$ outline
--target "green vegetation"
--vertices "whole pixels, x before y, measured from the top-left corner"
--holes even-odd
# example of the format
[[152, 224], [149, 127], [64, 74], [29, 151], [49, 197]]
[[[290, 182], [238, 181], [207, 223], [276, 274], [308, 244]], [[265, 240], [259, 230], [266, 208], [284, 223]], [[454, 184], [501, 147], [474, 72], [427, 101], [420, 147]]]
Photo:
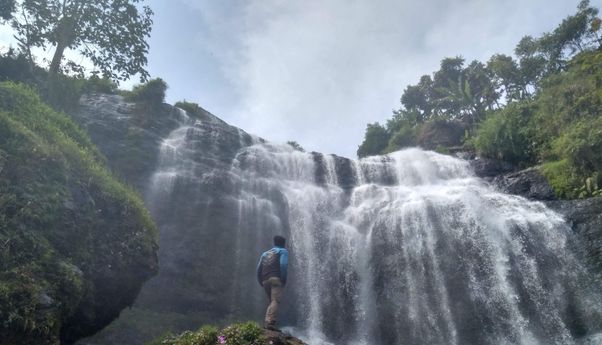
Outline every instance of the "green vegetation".
[[601, 20], [598, 16], [598, 9], [591, 7], [588, 0], [582, 0], [575, 14], [567, 17], [553, 31], [545, 33], [538, 38], [526, 36], [516, 46], [515, 57], [499, 54], [492, 56], [486, 64], [475, 60], [467, 65], [461, 57], [443, 59], [439, 70], [430, 75], [423, 75], [417, 84], [407, 86], [401, 97], [402, 106], [384, 126], [377, 123], [368, 125], [364, 140], [357, 150], [358, 157], [386, 153], [410, 146], [419, 146], [445, 153], [456, 146], [474, 150], [481, 156], [508, 161], [520, 167], [527, 167], [541, 164], [541, 170], [559, 196], [565, 198], [580, 198], [601, 195], [602, 177], [602, 51]]
[[12, 49], [0, 57], [0, 81], [10, 81], [23, 83], [28, 85], [36, 91], [40, 95], [44, 102], [48, 104], [58, 111], [73, 112], [78, 108], [80, 98], [84, 93], [99, 92], [113, 94], [117, 92], [117, 84], [107, 78], [101, 78], [94, 74], [88, 78], [84, 77], [83, 73], [70, 76], [60, 74], [51, 79], [48, 78], [48, 72], [39, 66], [31, 65], [25, 55], [18, 53]]
[[[91, 61], [101, 72], [103, 76], [112, 80], [127, 80], [131, 75], [140, 74], [141, 80], [146, 80], [149, 75], [145, 68], [147, 62], [146, 55], [149, 47], [145, 39], [150, 36], [153, 12], [148, 6], [138, 7], [143, 0], [98, 0], [94, 1], [62, 0], [23, 0], [15, 6], [15, 1], [5, 1], [0, 5], [1, 15], [15, 30], [21, 51], [33, 65], [32, 49], [37, 48], [45, 50], [49, 47], [55, 47], [49, 69], [50, 77], [61, 72], [61, 63], [66, 49], [73, 49]], [[62, 72], [79, 72], [84, 68], [71, 60], [62, 67]]]
[[184, 101], [179, 101], [174, 104], [174, 107], [176, 107], [186, 111], [189, 114], [194, 116], [200, 114], [204, 111], [198, 103], [190, 102], [183, 100]]
[[[138, 276], [150, 276], [154, 271], [157, 232], [154, 223], [138, 195], [131, 189], [116, 180], [106, 168], [104, 159], [85, 133], [78, 128], [66, 115], [57, 112], [43, 103], [33, 89], [10, 82], [1, 82], [0, 88], [0, 338], [12, 343], [23, 343], [56, 344], [60, 338], [68, 340], [90, 331], [85, 329], [60, 329], [76, 315], [86, 321], [80, 309], [87, 308], [92, 315], [109, 306], [94, 305], [95, 295], [113, 291], [128, 295], [137, 293], [138, 285], [132, 288], [128, 281]], [[125, 276], [114, 282], [105, 272], [105, 280], [92, 274], [107, 266]], [[125, 297], [104, 295], [101, 300], [112, 299], [119, 302]], [[118, 306], [109, 312], [114, 314], [126, 305]], [[140, 271], [124, 273], [130, 267]]]
[[532, 144], [534, 129], [529, 126], [532, 115], [532, 106], [530, 102], [514, 102], [509, 104], [504, 108], [491, 112], [484, 121], [480, 123], [474, 137], [470, 138], [470, 142], [479, 153], [483, 156], [506, 161], [516, 164], [528, 165], [534, 162], [534, 154]]
[[131, 101], [144, 103], [150, 105], [159, 105], [165, 102], [165, 93], [168, 87], [165, 81], [160, 78], [155, 78], [143, 84], [136, 85], [130, 93], [126, 94], [126, 98]]
[[155, 340], [147, 345], [219, 345], [223, 344], [234, 345], [263, 345], [268, 343], [261, 328], [255, 322], [245, 322], [231, 325], [219, 331], [215, 326], [204, 326], [195, 332], [187, 331], [177, 336], [166, 336]]
[[301, 152], [305, 152], [305, 150], [298, 142], [294, 141], [288, 141], [287, 144], [293, 148], [293, 149]]

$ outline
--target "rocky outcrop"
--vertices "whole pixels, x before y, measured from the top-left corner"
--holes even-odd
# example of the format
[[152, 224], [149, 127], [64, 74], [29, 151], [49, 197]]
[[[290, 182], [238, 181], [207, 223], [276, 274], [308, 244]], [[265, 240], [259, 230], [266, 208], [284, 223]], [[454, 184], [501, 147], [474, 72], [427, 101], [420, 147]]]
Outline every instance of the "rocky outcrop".
[[456, 154], [459, 158], [470, 160], [469, 161], [472, 167], [476, 176], [483, 178], [490, 181], [495, 177], [517, 171], [516, 170], [516, 167], [508, 162], [475, 156], [474, 154], [467, 152], [460, 152]]
[[8, 83], [0, 83], [0, 344], [70, 344], [103, 328], [116, 318], [121, 310], [133, 303], [143, 283], [156, 273], [158, 268], [157, 259], [156, 228], [138, 195], [119, 181], [109, 172], [102, 157], [86, 135], [66, 116], [49, 108], [28, 88]]
[[549, 184], [546, 179], [541, 173], [538, 168], [534, 167], [516, 172], [504, 174], [493, 177], [492, 184], [494, 185], [504, 192], [507, 193], [519, 195], [532, 199], [539, 200], [553, 200], [557, 199], [554, 191]]
[[80, 109], [71, 116], [86, 132], [107, 159], [107, 164], [129, 184], [134, 186], [141, 191], [145, 189], [145, 184], [156, 167], [161, 141], [174, 129], [179, 125], [178, 121], [181, 115], [179, 110], [166, 104], [150, 105], [127, 102], [122, 96], [93, 93], [85, 95], [80, 99]]
[[570, 224], [572, 228], [583, 240], [585, 252], [593, 265], [597, 268], [598, 272], [602, 273], [602, 197], [579, 200], [565, 200], [547, 201], [546, 205], [560, 213], [565, 217]]
[[[226, 250], [236, 238], [237, 220], [232, 212], [240, 207], [238, 201], [232, 197], [237, 188], [229, 173], [234, 158], [241, 146], [251, 144], [253, 140], [261, 141], [230, 125], [201, 109], [193, 114], [166, 104], [151, 106], [142, 103], [134, 104], [117, 95], [92, 94], [81, 98], [81, 111], [73, 116], [88, 132], [101, 151], [107, 158], [112, 168], [140, 190], [160, 230], [159, 262], [161, 266], [160, 273], [146, 284], [132, 309], [124, 313], [116, 322], [92, 339], [83, 340], [81, 344], [143, 343], [160, 335], [167, 329], [176, 332], [191, 328], [195, 325], [220, 321], [233, 309], [230, 303], [234, 289], [239, 288], [233, 284], [236, 255]], [[250, 318], [247, 310], [254, 301], [249, 300], [236, 307], [239, 315]], [[253, 271], [255, 262], [249, 262], [249, 271]]]
[[472, 153], [466, 152], [459, 152], [455, 154], [461, 158], [469, 160], [475, 175], [488, 181], [497, 188], [506, 193], [518, 195], [535, 200], [557, 200], [554, 191], [536, 166], [534, 167], [518, 171], [517, 167], [508, 162], [476, 156]]
[[[396, 174], [409, 159], [401, 158], [398, 165], [389, 164], [393, 158], [389, 156], [368, 158], [362, 163], [339, 157], [317, 153], [306, 154], [269, 144], [250, 146], [261, 141], [203, 111], [183, 116], [178, 109], [165, 105], [150, 109], [126, 103], [118, 96], [93, 95], [83, 99], [78, 121], [87, 129], [116, 170], [131, 169], [124, 177], [144, 191], [145, 199], [161, 229], [160, 252], [161, 272], [145, 285], [134, 306], [94, 338], [85, 340], [82, 344], [142, 343], [167, 331], [178, 332], [206, 323], [229, 322], [242, 319], [259, 319], [265, 310], [266, 300], [253, 275], [258, 253], [267, 246], [274, 234], [303, 236], [297, 229], [303, 229], [314, 240], [296, 237], [296, 241], [306, 241], [291, 258], [299, 263], [307, 262], [305, 255], [327, 249], [332, 257], [345, 257], [348, 243], [338, 243], [338, 235], [325, 239], [331, 217], [341, 215], [332, 210], [346, 209], [351, 192], [366, 175], [375, 189], [396, 183]], [[359, 308], [360, 280], [352, 258], [349, 262], [328, 262], [310, 275], [300, 273], [307, 265], [291, 276], [287, 289], [288, 296], [281, 308], [282, 324], [303, 324], [310, 315], [299, 311], [322, 310], [323, 323], [318, 326], [329, 338], [341, 343], [351, 342], [363, 307]], [[390, 222], [383, 222], [372, 228], [375, 233], [370, 250], [374, 253], [386, 253], [371, 259], [378, 302], [374, 308], [379, 312], [368, 321], [381, 327], [372, 340], [374, 344], [396, 344], [414, 329], [399, 313], [406, 306], [396, 293], [404, 290], [398, 279], [388, 280], [398, 272], [402, 260], [393, 259], [401, 250], [391, 246]], [[112, 159], [130, 144], [128, 134], [133, 129], [145, 148], [149, 160]], [[492, 181], [501, 173], [516, 173], [515, 168], [501, 162], [478, 160], [476, 172]], [[469, 327], [479, 324], [480, 320], [472, 310], [464, 314], [463, 339], [486, 339], [484, 334], [472, 336]], [[327, 296], [305, 298], [314, 285], [335, 286], [330, 279], [345, 283]], [[456, 272], [457, 264], [465, 258], [466, 251], [450, 244], [449, 252], [455, 253], [457, 260], [444, 262], [446, 272]], [[463, 275], [450, 280], [450, 288], [456, 291], [453, 300], [463, 310], [461, 296], [462, 286], [454, 286], [470, 280]], [[516, 176], [510, 176], [505, 188], [532, 191]], [[407, 179], [415, 181], [427, 178], [409, 169]], [[429, 161], [426, 153], [414, 152], [416, 161]], [[428, 217], [436, 221], [440, 216], [434, 207]], [[369, 226], [373, 218], [368, 217], [359, 227]], [[442, 304], [433, 300], [432, 308], [436, 309]], [[162, 133], [162, 125], [171, 130]], [[277, 180], [282, 174], [287, 181]], [[330, 192], [338, 198], [330, 200]]]
[[271, 345], [308, 345], [301, 340], [285, 332], [280, 332], [268, 330], [264, 330], [264, 335], [267, 340], [267, 343]]
[[433, 120], [425, 123], [421, 126], [416, 138], [417, 144], [426, 149], [433, 150], [439, 147], [454, 147], [462, 144], [462, 139], [464, 138], [465, 130], [465, 125], [459, 121], [451, 120]]
[[531, 199], [545, 202], [547, 206], [561, 214], [571, 226], [574, 232], [578, 234], [583, 246], [584, 254], [590, 261], [595, 270], [602, 273], [602, 197], [574, 200], [558, 200], [552, 188], [537, 167], [516, 171], [515, 167], [505, 162], [491, 159], [475, 157], [468, 157], [476, 175], [490, 181], [493, 186], [506, 193], [518, 195]]

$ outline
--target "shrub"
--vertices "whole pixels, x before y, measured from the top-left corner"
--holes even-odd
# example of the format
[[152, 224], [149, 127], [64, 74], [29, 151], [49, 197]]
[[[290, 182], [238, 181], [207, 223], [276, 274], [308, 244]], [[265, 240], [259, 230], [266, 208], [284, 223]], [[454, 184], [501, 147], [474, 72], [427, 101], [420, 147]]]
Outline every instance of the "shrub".
[[183, 110], [184, 110], [191, 116], [197, 117], [205, 111], [205, 110], [196, 103], [183, 100], [184, 101], [180, 101], [176, 102], [174, 106]]
[[454, 120], [435, 119], [423, 123], [418, 129], [416, 135], [416, 142], [422, 147], [429, 149], [434, 149], [438, 146], [452, 147], [461, 145], [466, 130], [460, 121]]
[[223, 336], [223, 343], [230, 345], [256, 345], [265, 344], [266, 342], [263, 337], [263, 333], [260, 327], [256, 323], [252, 322], [246, 322], [232, 325], [224, 329], [220, 332], [220, 336]]
[[602, 117], [591, 120], [583, 120], [576, 123], [567, 128], [562, 135], [552, 142], [552, 151], [561, 159], [566, 159], [581, 172], [587, 174], [602, 171]]
[[115, 82], [108, 78], [101, 78], [96, 75], [92, 75], [87, 81], [84, 87], [84, 91], [90, 93], [94, 92], [99, 93], [112, 94], [116, 93], [118, 86]]
[[532, 112], [531, 106], [527, 103], [511, 103], [503, 109], [491, 113], [479, 126], [474, 137], [470, 139], [470, 143], [481, 156], [503, 160], [520, 165], [527, 165], [535, 160], [533, 144], [531, 140], [532, 134], [532, 130], [529, 124]]
[[136, 102], [141, 102], [149, 104], [154, 105], [162, 104], [165, 100], [165, 93], [168, 87], [165, 81], [160, 78], [150, 80], [144, 84], [136, 85], [128, 96], [129, 100]]
[[177, 336], [169, 336], [157, 339], [146, 345], [220, 345], [224, 344], [231, 345], [266, 345], [267, 341], [264, 336], [261, 328], [255, 322], [245, 322], [231, 325], [218, 332], [217, 328], [213, 326], [204, 326], [196, 332], [187, 331]]
[[558, 197], [571, 199], [579, 196], [579, 190], [583, 183], [578, 173], [568, 160], [561, 160], [559, 161], [549, 162], [542, 165], [540, 170], [546, 178]]
[[410, 147], [416, 145], [416, 141], [415, 130], [411, 126], [407, 124], [400, 127], [397, 132], [395, 132], [389, 140], [387, 146], [384, 151], [387, 153], [391, 152], [396, 151], [405, 147]]
[[294, 141], [287, 141], [287, 144], [293, 148], [294, 150], [302, 152], [305, 152], [305, 150], [298, 142]]
[[27, 59], [25, 55], [16, 53], [16, 50], [11, 49], [5, 54], [0, 57], [0, 80], [5, 81], [15, 81], [25, 83], [32, 85], [35, 84], [37, 79], [46, 79], [46, 71], [43, 70], [35, 66], [32, 72], [32, 66]]
[[360, 158], [372, 155], [376, 155], [381, 154], [388, 144], [390, 136], [387, 130], [383, 126], [378, 123], [374, 123], [372, 124], [368, 124], [367, 127], [364, 140], [360, 146], [358, 147], [357, 154]]
[[213, 326], [205, 325], [195, 332], [187, 331], [179, 335], [175, 336], [169, 336], [160, 338], [149, 343], [146, 345], [160, 345], [158, 344], [167, 345], [213, 345], [217, 344], [218, 338], [218, 329]]

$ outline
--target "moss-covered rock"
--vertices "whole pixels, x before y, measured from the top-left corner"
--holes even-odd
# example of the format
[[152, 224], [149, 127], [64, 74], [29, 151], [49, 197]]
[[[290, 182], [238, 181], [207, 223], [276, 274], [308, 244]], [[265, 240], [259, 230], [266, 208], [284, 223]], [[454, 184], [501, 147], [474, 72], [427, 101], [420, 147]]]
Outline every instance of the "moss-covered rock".
[[172, 336], [168, 335], [155, 340], [146, 345], [219, 345], [223, 344], [236, 345], [306, 345], [304, 342], [286, 333], [276, 331], [272, 331], [260, 328], [256, 323], [250, 322], [233, 324], [220, 330], [216, 327], [206, 325], [202, 327], [196, 332], [188, 331], [176, 336]]
[[156, 227], [138, 195], [133, 190], [116, 180], [105, 166], [105, 160], [86, 135], [66, 116], [47, 107], [31, 89], [12, 83], [0, 83], [0, 339], [11, 344], [69, 344], [82, 337], [94, 333], [116, 318], [121, 310], [132, 303], [144, 281], [156, 273], [157, 267]]

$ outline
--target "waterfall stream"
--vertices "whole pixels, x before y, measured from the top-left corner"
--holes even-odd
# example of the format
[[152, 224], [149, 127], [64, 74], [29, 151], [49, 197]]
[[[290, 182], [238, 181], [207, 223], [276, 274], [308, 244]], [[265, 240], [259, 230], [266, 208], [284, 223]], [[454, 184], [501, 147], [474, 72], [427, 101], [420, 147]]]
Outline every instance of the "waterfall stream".
[[[272, 235], [284, 234], [290, 251], [290, 276], [281, 312], [281, 325], [293, 325], [292, 330], [312, 344], [364, 344], [368, 345], [411, 344], [486, 344], [499, 345], [574, 344], [578, 334], [600, 328], [602, 307], [601, 292], [590, 287], [587, 272], [574, 252], [575, 239], [562, 218], [543, 204], [499, 192], [473, 174], [467, 161], [419, 149], [408, 149], [387, 155], [354, 160], [328, 155], [296, 151], [292, 147], [264, 142], [239, 130], [229, 133], [238, 143], [230, 156], [223, 154], [220, 123], [210, 117], [193, 120], [182, 114], [182, 125], [163, 141], [159, 166], [146, 190], [146, 199], [162, 230], [160, 261], [167, 272], [171, 264], [204, 265], [190, 274], [201, 289], [212, 283], [222, 296], [217, 303], [223, 319], [262, 319], [267, 300], [255, 280], [254, 268], [260, 253], [270, 247]], [[200, 219], [188, 220], [181, 209], [187, 208]], [[196, 248], [187, 248], [194, 237]], [[197, 309], [210, 308], [199, 302]]]

